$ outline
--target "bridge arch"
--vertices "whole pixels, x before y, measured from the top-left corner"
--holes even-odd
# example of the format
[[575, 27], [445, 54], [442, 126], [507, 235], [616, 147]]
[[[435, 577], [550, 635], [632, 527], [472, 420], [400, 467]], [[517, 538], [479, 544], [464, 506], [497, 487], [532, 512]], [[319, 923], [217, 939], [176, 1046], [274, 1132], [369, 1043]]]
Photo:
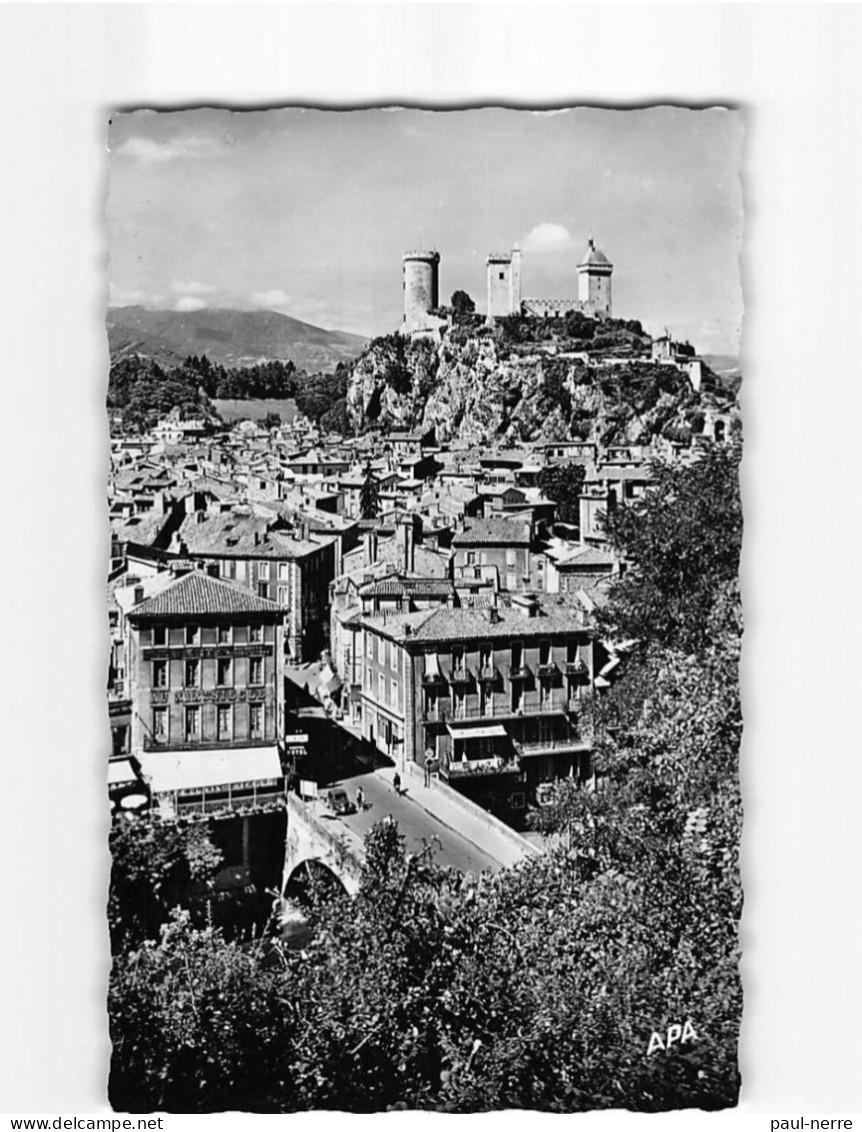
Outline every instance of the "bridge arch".
[[287, 830], [284, 866], [282, 880], [282, 893], [286, 895], [287, 885], [293, 880], [299, 880], [294, 875], [303, 865], [307, 872], [320, 874], [319, 870], [324, 869], [338, 881], [349, 895], [357, 895], [360, 886], [362, 869], [362, 858], [356, 847], [328, 828], [314, 811], [313, 804], [307, 805], [296, 794], [288, 794]]
[[285, 899], [303, 903], [304, 899], [313, 893], [338, 892], [347, 894], [348, 890], [342, 877], [327, 864], [316, 857], [308, 857], [293, 863], [292, 871], [285, 877], [282, 894]]

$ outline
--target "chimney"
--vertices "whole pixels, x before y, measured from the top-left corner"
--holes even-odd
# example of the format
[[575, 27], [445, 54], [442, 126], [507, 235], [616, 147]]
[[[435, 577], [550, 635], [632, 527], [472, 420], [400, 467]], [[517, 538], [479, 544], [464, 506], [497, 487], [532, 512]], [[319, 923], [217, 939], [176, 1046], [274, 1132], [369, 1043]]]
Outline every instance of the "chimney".
[[397, 532], [398, 542], [398, 559], [401, 569], [405, 572], [414, 572], [414, 534], [412, 519], [399, 524]]

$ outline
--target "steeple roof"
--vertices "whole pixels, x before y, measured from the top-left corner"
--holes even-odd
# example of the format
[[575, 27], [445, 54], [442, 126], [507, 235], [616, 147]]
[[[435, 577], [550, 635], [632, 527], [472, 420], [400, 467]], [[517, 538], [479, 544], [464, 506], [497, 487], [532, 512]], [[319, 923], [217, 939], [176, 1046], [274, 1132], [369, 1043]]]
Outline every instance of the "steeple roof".
[[581, 261], [578, 265], [579, 267], [596, 265], [603, 266], [612, 266], [610, 262], [602, 251], [597, 249], [592, 238], [589, 241], [587, 250]]

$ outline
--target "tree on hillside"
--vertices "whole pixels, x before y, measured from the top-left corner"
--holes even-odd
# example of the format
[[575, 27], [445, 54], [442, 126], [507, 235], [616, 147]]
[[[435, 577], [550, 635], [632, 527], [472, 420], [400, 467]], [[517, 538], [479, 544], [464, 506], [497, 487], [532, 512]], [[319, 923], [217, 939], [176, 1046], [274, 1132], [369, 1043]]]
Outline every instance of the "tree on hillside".
[[561, 464], [557, 465], [547, 465], [539, 472], [538, 485], [544, 496], [558, 503], [557, 516], [560, 521], [575, 524], [579, 523], [579, 498], [585, 478], [585, 468], [579, 464]]
[[738, 480], [740, 449], [714, 445], [689, 466], [654, 463], [652, 485], [644, 497], [633, 504], [607, 512], [605, 527], [611, 546], [629, 562], [630, 568], [611, 588], [609, 605], [602, 615], [605, 629], [622, 637], [637, 638], [695, 652], [709, 644], [707, 629], [710, 611], [721, 587], [736, 579], [741, 545], [742, 519]]
[[378, 482], [371, 469], [370, 464], [367, 464], [365, 470], [365, 478], [360, 491], [360, 514], [363, 519], [371, 519], [376, 518], [380, 511], [379, 488]]
[[263, 428], [268, 430], [280, 428], [282, 421], [281, 414], [274, 412], [270, 412], [265, 415], [261, 423]]
[[475, 302], [468, 293], [462, 290], [456, 290], [451, 297], [450, 302], [454, 323], [460, 323], [469, 321], [475, 312]]

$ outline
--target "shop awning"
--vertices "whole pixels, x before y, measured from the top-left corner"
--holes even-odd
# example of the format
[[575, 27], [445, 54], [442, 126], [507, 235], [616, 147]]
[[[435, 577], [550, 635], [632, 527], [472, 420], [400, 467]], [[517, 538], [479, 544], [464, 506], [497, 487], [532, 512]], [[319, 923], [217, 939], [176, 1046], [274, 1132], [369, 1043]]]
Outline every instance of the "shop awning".
[[277, 747], [198, 750], [194, 751], [163, 751], [144, 752], [139, 757], [143, 774], [149, 781], [153, 794], [170, 793], [180, 790], [190, 790], [225, 787], [231, 784], [280, 779], [283, 773]]
[[469, 740], [474, 739], [507, 738], [507, 733], [504, 727], [500, 725], [494, 725], [482, 727], [460, 727], [456, 725], [448, 724], [447, 729], [453, 739]]
[[440, 673], [437, 655], [434, 653], [425, 654], [425, 675], [434, 678], [439, 677]]
[[108, 786], [111, 787], [129, 783], [133, 783], [137, 781], [137, 775], [133, 769], [129, 759], [119, 759], [109, 761], [108, 768]]

